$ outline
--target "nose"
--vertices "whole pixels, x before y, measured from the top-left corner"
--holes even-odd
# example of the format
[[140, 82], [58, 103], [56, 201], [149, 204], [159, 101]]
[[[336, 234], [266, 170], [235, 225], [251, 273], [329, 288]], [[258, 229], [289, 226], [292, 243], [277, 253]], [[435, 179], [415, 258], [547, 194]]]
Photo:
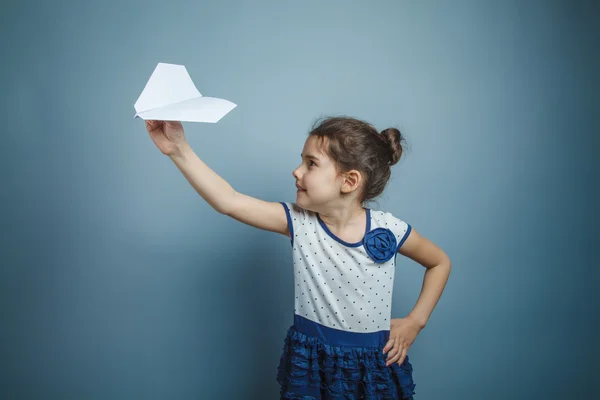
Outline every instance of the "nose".
[[299, 171], [301, 167], [300, 166], [298, 167], [294, 170], [292, 172], [293, 177], [297, 180], [300, 180], [300, 176]]

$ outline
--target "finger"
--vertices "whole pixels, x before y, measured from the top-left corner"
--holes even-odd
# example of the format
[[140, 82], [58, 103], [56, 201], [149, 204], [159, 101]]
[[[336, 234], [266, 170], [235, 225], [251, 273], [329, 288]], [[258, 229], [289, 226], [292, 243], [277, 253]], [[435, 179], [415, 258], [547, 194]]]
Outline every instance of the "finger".
[[384, 354], [392, 348], [394, 343], [394, 339], [389, 339], [386, 345], [383, 350], [383, 354]]
[[395, 345], [393, 349], [388, 353], [388, 356], [386, 360], [386, 364], [388, 364], [393, 357], [397, 355], [398, 352], [399, 354], [399, 346], [397, 345]]
[[403, 363], [405, 359], [407, 354], [408, 348], [403, 348], [399, 359], [398, 362], [398, 364], [402, 364]]
[[147, 122], [147, 126], [149, 131], [153, 131], [158, 129], [162, 127], [164, 123], [164, 121], [153, 120], [149, 120], [145, 122]]
[[166, 125], [170, 128], [178, 128], [182, 127], [182, 125], [180, 121], [165, 121]]
[[157, 121], [153, 120], [147, 120], [145, 121], [147, 128], [149, 128], [151, 130], [155, 129], [157, 125]]
[[401, 357], [404, 350], [405, 349], [400, 349], [400, 351], [393, 357], [388, 361], [386, 365], [391, 365], [398, 361]]
[[399, 349], [399, 345], [397, 344], [395, 344], [391, 351], [388, 354], [388, 359], [392, 358], [394, 355], [398, 353]]

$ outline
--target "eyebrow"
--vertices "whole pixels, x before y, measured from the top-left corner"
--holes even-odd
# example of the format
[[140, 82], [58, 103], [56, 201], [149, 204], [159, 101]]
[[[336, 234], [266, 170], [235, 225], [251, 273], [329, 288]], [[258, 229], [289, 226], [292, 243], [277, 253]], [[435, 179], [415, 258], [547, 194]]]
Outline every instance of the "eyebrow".
[[308, 154], [306, 155], [301, 154], [301, 158], [307, 157], [305, 158], [313, 159], [317, 161], [320, 161], [318, 157]]

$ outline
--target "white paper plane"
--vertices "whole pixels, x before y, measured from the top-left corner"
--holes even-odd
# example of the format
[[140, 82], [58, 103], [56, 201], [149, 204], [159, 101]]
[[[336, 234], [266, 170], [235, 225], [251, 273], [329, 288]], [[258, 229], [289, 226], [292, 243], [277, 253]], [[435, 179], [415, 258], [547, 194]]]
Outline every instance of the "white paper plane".
[[193, 83], [185, 67], [181, 65], [162, 63], [158, 64], [134, 105], [136, 112], [135, 117], [147, 120], [182, 121], [191, 122], [206, 122], [215, 123], [237, 106], [228, 100], [202, 96]]

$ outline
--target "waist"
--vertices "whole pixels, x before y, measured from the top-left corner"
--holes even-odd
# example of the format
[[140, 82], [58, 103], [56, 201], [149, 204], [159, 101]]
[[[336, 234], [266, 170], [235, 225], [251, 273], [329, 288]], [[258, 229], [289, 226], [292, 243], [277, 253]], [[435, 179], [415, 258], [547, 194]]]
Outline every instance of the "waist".
[[373, 332], [362, 333], [346, 331], [341, 330], [325, 326], [296, 314], [294, 316], [294, 327], [297, 331], [309, 336], [315, 337], [326, 343], [339, 346], [362, 347], [383, 347], [387, 342], [389, 338], [389, 330], [384, 330]]

